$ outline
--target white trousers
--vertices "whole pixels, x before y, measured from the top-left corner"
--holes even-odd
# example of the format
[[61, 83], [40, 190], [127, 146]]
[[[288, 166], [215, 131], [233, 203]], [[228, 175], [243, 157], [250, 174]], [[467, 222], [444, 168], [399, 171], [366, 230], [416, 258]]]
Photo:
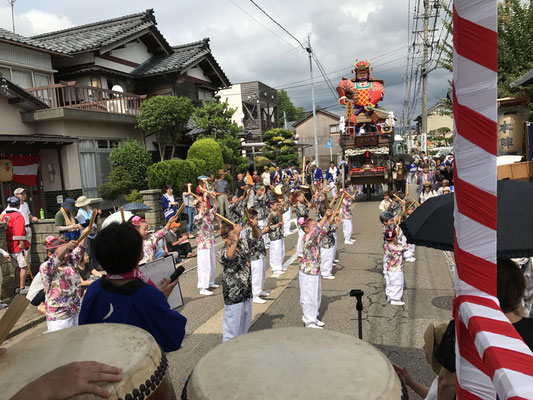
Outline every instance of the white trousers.
[[391, 301], [395, 300], [396, 301], [401, 301], [403, 293], [404, 285], [404, 275], [403, 271], [397, 272], [389, 272], [385, 272], [388, 277], [388, 283], [386, 278], [386, 283], [387, 283], [385, 291], [387, 296]]
[[47, 321], [47, 333], [48, 333], [76, 326], [78, 326], [78, 321], [79, 313], [77, 313], [77, 314], [69, 318], [51, 321]]
[[270, 242], [270, 266], [273, 273], [281, 272], [283, 268], [283, 262], [285, 255], [285, 244], [283, 238], [282, 239], [274, 240]]
[[300, 271], [299, 273], [300, 295], [300, 306], [301, 304], [303, 315], [302, 320], [305, 325], [317, 322], [321, 300], [321, 275], [312, 275], [306, 274]]
[[414, 254], [416, 247], [414, 244], [409, 244], [409, 248], [408, 250], [404, 252], [404, 257], [407, 259], [411, 258], [415, 255]]
[[[268, 220], [263, 218], [262, 220], [258, 220], [258, 227], [261, 231], [265, 226], [266, 228]], [[268, 248], [270, 244], [270, 240], [268, 236], [268, 234], [262, 235], [265, 246], [266, 247]]]
[[330, 183], [331, 191], [331, 196], [333, 199], [334, 195], [335, 197], [337, 193], [337, 187], [335, 183], [333, 182]]
[[286, 212], [282, 214], [282, 217], [284, 225], [284, 233], [285, 235], [289, 235], [291, 232], [291, 221], [292, 209], [290, 206], [289, 208]]
[[351, 240], [352, 232], [353, 230], [352, 219], [342, 219], [342, 225], [343, 229], [344, 241], [348, 241]]
[[264, 282], [266, 269], [266, 259], [264, 256], [263, 258], [256, 260], [251, 261], [252, 286], [252, 291], [253, 297], [258, 297], [263, 289]]
[[320, 270], [322, 276], [328, 276], [332, 275], [332, 271], [335, 254], [335, 245], [330, 248], [325, 248], [321, 247], [320, 250], [321, 263]]
[[297, 251], [297, 255], [298, 257], [302, 257], [303, 255], [303, 245], [302, 243], [305, 232], [298, 226], [298, 232]]
[[222, 342], [226, 341], [248, 332], [251, 324], [252, 310], [252, 299], [245, 300], [246, 301], [230, 305], [224, 305], [223, 322], [223, 337]]
[[202, 289], [206, 289], [215, 282], [216, 268], [216, 264], [215, 251], [214, 247], [207, 249], [197, 250], [197, 265], [198, 281], [197, 288]]

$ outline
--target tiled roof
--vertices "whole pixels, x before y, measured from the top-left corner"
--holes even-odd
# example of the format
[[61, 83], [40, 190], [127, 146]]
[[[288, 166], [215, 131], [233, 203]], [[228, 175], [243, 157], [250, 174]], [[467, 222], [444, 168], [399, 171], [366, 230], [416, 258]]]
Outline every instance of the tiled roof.
[[0, 27], [0, 40], [5, 41], [12, 42], [28, 46], [35, 47], [37, 51], [38, 49], [43, 50], [47, 52], [56, 52], [63, 53], [62, 51], [55, 49], [51, 47], [46, 44], [34, 39], [25, 37], [4, 29]]
[[133, 35], [151, 28], [170, 50], [170, 47], [155, 27], [156, 23], [152, 8], [143, 12], [138, 13], [89, 24], [79, 26], [67, 29], [34, 36], [30, 39], [57, 51], [62, 51], [70, 54], [100, 49], [101, 48], [127, 38]]
[[157, 74], [174, 71], [178, 71], [185, 68], [206, 55], [211, 53], [209, 45], [209, 40], [208, 38], [195, 42], [173, 47], [173, 54], [155, 56], [153, 57], [133, 71], [133, 74], [137, 76], [143, 76]]

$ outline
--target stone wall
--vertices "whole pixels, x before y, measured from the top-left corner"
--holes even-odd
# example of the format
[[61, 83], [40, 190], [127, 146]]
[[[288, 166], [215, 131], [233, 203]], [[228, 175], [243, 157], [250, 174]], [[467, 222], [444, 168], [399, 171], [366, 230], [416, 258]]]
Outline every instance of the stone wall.
[[[14, 269], [11, 263], [7, 261], [4, 257], [0, 256], [0, 300], [4, 300], [7, 299], [13, 295], [15, 287]], [[0, 246], [3, 250], [7, 251], [6, 235], [7, 225], [6, 223], [0, 223]]]
[[44, 219], [32, 224], [32, 232], [31, 255], [31, 259], [30, 263], [32, 272], [34, 275], [38, 272], [40, 264], [46, 259], [47, 253], [43, 244], [46, 238], [51, 235], [57, 237], [58, 235], [55, 229], [55, 219]]
[[143, 203], [149, 206], [152, 210], [145, 213], [145, 218], [149, 226], [149, 229], [154, 229], [158, 226], [167, 224], [163, 212], [161, 205], [162, 190], [158, 189], [154, 189], [152, 190], [144, 190], [139, 193], [143, 195]]

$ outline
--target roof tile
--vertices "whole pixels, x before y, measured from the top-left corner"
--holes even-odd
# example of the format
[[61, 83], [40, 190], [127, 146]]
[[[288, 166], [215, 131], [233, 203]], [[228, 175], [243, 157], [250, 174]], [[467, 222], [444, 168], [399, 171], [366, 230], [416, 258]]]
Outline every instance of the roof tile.
[[34, 39], [22, 36], [7, 30], [0, 28], [0, 39], [2, 39], [14, 42], [31, 46], [48, 51], [52, 51], [57, 52], [58, 50], [53, 47]]

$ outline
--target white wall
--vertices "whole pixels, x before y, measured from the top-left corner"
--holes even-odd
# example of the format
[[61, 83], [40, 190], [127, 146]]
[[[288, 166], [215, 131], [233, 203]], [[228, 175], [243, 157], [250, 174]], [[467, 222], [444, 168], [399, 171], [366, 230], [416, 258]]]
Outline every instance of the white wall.
[[230, 107], [237, 109], [233, 115], [232, 119], [238, 126], [242, 127], [243, 125], [241, 114], [243, 113], [242, 101], [241, 84], [234, 84], [230, 88], [219, 90], [218, 94], [220, 97], [221, 102], [227, 101]]
[[40, 68], [50, 70], [52, 69], [51, 57], [50, 54], [29, 49], [4, 43], [0, 43], [0, 64], [4, 61], [10, 63], [15, 63], [20, 64], [23, 66]]
[[141, 40], [137, 39], [133, 41], [126, 44], [124, 48], [116, 49], [109, 52], [109, 55], [140, 64], [141, 64], [150, 58], [152, 54], [148, 52], [147, 48]]
[[209, 82], [212, 82], [205, 74], [202, 68], [197, 65], [193, 67], [186, 71], [186, 74], [189, 76]]
[[32, 134], [36, 133], [35, 126], [28, 124], [24, 124], [21, 120], [20, 112], [22, 111], [18, 106], [9, 104], [7, 99], [0, 95], [0, 134], [11, 135]]
[[95, 65], [107, 68], [114, 70], [123, 72], [128, 73], [135, 69], [135, 67], [133, 67], [111, 61], [97, 57], [95, 57]]

